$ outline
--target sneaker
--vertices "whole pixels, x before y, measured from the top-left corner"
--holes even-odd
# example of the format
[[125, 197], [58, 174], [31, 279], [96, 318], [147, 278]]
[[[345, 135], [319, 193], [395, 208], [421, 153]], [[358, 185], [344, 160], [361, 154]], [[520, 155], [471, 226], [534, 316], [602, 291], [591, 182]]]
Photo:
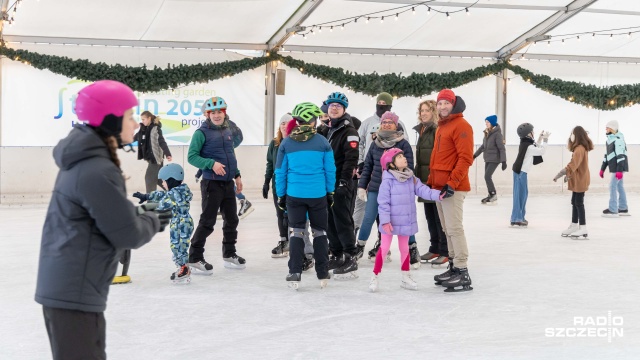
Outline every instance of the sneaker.
[[232, 256], [227, 258], [223, 258], [224, 262], [224, 267], [230, 269], [237, 269], [241, 270], [246, 268], [246, 263], [245, 259], [235, 254]]
[[[613, 212], [608, 209], [605, 209], [603, 212], [602, 216], [605, 217], [613, 218], [618, 217], [619, 214], [617, 212]], [[628, 210], [627, 211], [628, 213]]]
[[332, 255], [329, 260], [328, 266], [328, 270], [330, 271], [336, 269], [340, 267], [344, 264], [345, 260], [345, 256], [343, 255], [339, 256], [339, 257]]
[[419, 252], [417, 247], [417, 243], [414, 243], [409, 246], [410, 263], [414, 269], [419, 269], [421, 265]]
[[333, 271], [334, 277], [335, 275], [336, 280], [347, 280], [354, 279], [358, 278], [357, 269], [358, 271], [358, 265], [355, 259], [348, 255], [344, 255], [345, 259], [343, 265]]
[[298, 290], [300, 281], [301, 281], [301, 274], [299, 273], [290, 273], [286, 276], [286, 280], [289, 288], [296, 290]]
[[245, 199], [241, 199], [243, 200], [240, 200], [240, 209], [238, 213], [238, 218], [243, 219], [247, 216], [252, 212], [254, 211], [254, 209], [249, 201]]
[[207, 260], [202, 259], [202, 260], [195, 262], [190, 262], [188, 265], [193, 272], [194, 275], [200, 274], [201, 275], [211, 275], [213, 272], [213, 266], [209, 263], [205, 261]]
[[429, 262], [434, 259], [437, 259], [439, 256], [439, 254], [431, 253], [432, 252], [427, 252], [427, 253], [420, 256], [420, 260], [424, 262]]
[[362, 258], [364, 254], [364, 250], [366, 245], [366, 241], [364, 240], [357, 240], [356, 247], [356, 251], [355, 258], [358, 260]]
[[378, 279], [378, 275], [374, 274], [373, 274], [371, 279], [370, 281], [369, 288], [370, 292], [375, 292], [378, 290], [379, 284]]
[[170, 278], [174, 284], [189, 284], [191, 280], [190, 276], [191, 272], [190, 269], [188, 265], [182, 265], [172, 274]]
[[277, 246], [272, 249], [272, 253], [271, 257], [274, 258], [278, 258], [287, 257], [289, 254], [289, 241], [285, 239], [286, 240], [280, 240], [277, 245]]
[[311, 269], [314, 265], [315, 263], [313, 258], [310, 259], [305, 256], [304, 260], [303, 261], [303, 271], [307, 271]]
[[619, 216], [630, 216], [628, 209], [624, 209], [626, 210], [619, 209]]
[[401, 287], [410, 290], [418, 290], [418, 285], [412, 277], [409, 271], [402, 271], [402, 278]]

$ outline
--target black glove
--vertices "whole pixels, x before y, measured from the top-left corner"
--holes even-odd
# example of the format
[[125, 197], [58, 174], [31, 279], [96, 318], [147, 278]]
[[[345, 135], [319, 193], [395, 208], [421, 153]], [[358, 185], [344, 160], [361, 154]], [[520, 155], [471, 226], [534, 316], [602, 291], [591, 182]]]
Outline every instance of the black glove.
[[148, 194], [144, 194], [139, 192], [135, 192], [132, 196], [139, 199], [139, 204], [141, 204], [149, 199], [149, 198]]
[[327, 202], [329, 207], [332, 207], [334, 204], [334, 193], [327, 193]]
[[286, 203], [287, 197], [286, 195], [283, 196], [278, 198], [278, 206], [282, 211], [286, 211], [287, 207]]
[[[441, 197], [441, 199], [444, 199], [453, 196], [455, 192], [448, 184], [445, 184], [440, 193]], [[445, 196], [442, 196], [443, 195]]]
[[172, 212], [170, 208], [165, 209], [161, 210], [156, 210], [154, 211], [157, 215], [160, 221], [160, 230], [158, 231], [162, 232], [164, 231], [166, 226], [169, 224], [172, 217]]
[[507, 164], [506, 162], [502, 162], [502, 171], [505, 171], [507, 168]]
[[350, 194], [350, 189], [349, 184], [348, 182], [344, 180], [340, 180], [338, 186], [335, 191], [339, 196], [348, 196], [349, 192]]
[[269, 187], [269, 182], [265, 182], [262, 189], [262, 194], [264, 199], [268, 199]]
[[363, 171], [364, 166], [364, 162], [363, 162], [359, 164], [358, 163], [357, 173], [361, 175]]

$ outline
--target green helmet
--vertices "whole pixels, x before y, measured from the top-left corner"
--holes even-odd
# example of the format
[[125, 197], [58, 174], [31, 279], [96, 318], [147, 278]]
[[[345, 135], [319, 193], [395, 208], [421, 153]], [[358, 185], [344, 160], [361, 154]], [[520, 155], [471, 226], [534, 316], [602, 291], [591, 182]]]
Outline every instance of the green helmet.
[[301, 121], [307, 123], [311, 122], [316, 120], [319, 115], [320, 117], [323, 113], [320, 108], [316, 105], [310, 102], [304, 102], [295, 106], [291, 114], [297, 121]]

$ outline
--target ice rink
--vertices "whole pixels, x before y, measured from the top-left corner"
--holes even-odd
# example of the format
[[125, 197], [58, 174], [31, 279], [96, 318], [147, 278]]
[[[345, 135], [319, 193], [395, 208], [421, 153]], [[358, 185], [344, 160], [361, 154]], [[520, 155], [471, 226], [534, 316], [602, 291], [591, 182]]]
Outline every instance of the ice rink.
[[[412, 274], [420, 286], [418, 292], [400, 289], [400, 266], [396, 240], [392, 246], [392, 262], [384, 265], [378, 294], [367, 292], [373, 264], [365, 258], [360, 262], [359, 279], [346, 282], [332, 281], [322, 291], [313, 272], [304, 273], [299, 292], [286, 288], [287, 260], [269, 257], [278, 237], [272, 200], [258, 199], [257, 193], [247, 195], [257, 209], [239, 224], [238, 254], [247, 259], [247, 270], [224, 270], [221, 257], [221, 233], [218, 228], [209, 239], [205, 256], [214, 266], [213, 276], [194, 276], [191, 285], [175, 286], [168, 279], [173, 270], [167, 232], [158, 234], [150, 244], [134, 252], [130, 272], [134, 283], [111, 287], [107, 310], [107, 352], [110, 359], [410, 359], [627, 359], [640, 358], [640, 287], [635, 286], [640, 278], [640, 212], [635, 212], [640, 196], [629, 194], [632, 216], [614, 219], [599, 216], [608, 203], [608, 195], [586, 193], [586, 207], [590, 241], [576, 241], [560, 237], [560, 232], [570, 224], [570, 194], [529, 196], [527, 220], [531, 223], [527, 230], [508, 227], [512, 198], [501, 196], [496, 206], [481, 206], [479, 196], [469, 196], [465, 203], [465, 228], [470, 252], [469, 265], [474, 291], [449, 295], [433, 283], [433, 276], [446, 270], [423, 266]], [[0, 206], [0, 221], [5, 274], [0, 279], [0, 308], [4, 309], [0, 323], [0, 359], [48, 359], [50, 351], [40, 305], [33, 301], [40, 237], [47, 205]], [[419, 206], [421, 232], [417, 236], [420, 251], [428, 250], [428, 232]], [[192, 202], [191, 214], [198, 221], [199, 201]], [[373, 246], [373, 234], [366, 250]]]

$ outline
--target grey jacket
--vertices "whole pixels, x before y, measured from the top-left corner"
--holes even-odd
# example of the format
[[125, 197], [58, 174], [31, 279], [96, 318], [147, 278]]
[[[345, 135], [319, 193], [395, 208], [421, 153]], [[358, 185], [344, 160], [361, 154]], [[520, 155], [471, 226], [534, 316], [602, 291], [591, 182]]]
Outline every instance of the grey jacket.
[[53, 151], [55, 161], [60, 170], [57, 176], [42, 233], [35, 301], [44, 306], [90, 312], [104, 312], [110, 285], [117, 269], [117, 265], [122, 250], [138, 248], [147, 243], [159, 231], [160, 223], [156, 215], [152, 213], [137, 214], [136, 209], [126, 196], [125, 182], [121, 171], [111, 160], [108, 148], [92, 128], [78, 124], [68, 136], [60, 141]]
[[483, 158], [486, 163], [501, 163], [506, 162], [506, 152], [500, 126], [497, 125], [490, 130], [485, 130], [484, 133], [483, 143], [474, 154], [474, 159], [484, 152]]

